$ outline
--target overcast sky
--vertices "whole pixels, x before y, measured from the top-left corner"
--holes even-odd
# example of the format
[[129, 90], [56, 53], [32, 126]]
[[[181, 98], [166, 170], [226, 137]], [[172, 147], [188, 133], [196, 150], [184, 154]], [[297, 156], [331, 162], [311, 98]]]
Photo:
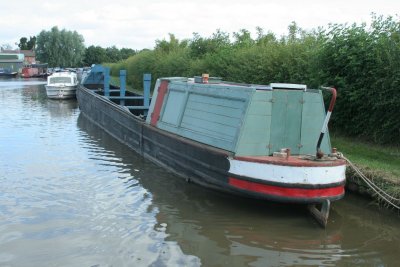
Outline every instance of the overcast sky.
[[32, 0], [28, 1], [16, 0], [0, 0], [0, 44], [9, 44], [14, 46], [22, 36], [28, 37], [38, 35], [42, 29], [49, 30], [55, 25], [60, 29], [75, 30], [84, 36], [86, 46], [95, 45], [106, 47], [115, 45], [119, 48], [125, 47], [134, 49], [153, 48], [156, 40], [168, 39], [168, 33], [173, 33], [179, 39], [191, 38], [194, 31], [204, 37], [209, 36], [218, 29], [230, 33], [238, 31], [243, 28], [251, 31], [255, 35], [255, 29], [258, 25], [266, 31], [271, 31], [278, 35], [286, 34], [288, 25], [294, 20], [302, 29], [310, 29], [334, 23], [370, 22], [372, 12], [381, 15], [395, 15], [400, 13], [400, 0], [264, 0], [198, 0], [194, 1], [172, 0], [63, 0]]

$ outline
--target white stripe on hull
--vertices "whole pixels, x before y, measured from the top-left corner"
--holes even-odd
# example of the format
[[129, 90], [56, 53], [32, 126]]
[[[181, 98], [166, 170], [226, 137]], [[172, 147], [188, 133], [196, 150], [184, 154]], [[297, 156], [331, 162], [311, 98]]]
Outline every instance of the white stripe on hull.
[[286, 166], [263, 163], [251, 162], [229, 159], [230, 163], [230, 167], [229, 172], [236, 175], [273, 182], [293, 184], [304, 184], [308, 185], [340, 183], [345, 181], [345, 165], [337, 166], [306, 167], [290, 166]]
[[74, 98], [76, 95], [76, 86], [66, 86], [62, 87], [58, 86], [46, 86], [46, 93], [49, 98], [55, 99], [59, 99]]

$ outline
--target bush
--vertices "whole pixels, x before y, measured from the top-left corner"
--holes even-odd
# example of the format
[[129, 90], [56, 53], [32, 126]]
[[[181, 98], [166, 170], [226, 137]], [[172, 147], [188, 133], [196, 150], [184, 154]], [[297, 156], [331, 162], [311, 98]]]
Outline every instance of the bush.
[[152, 73], [153, 83], [158, 77], [179, 76], [192, 76], [208, 73], [212, 76], [219, 76], [226, 80], [236, 82], [267, 84], [273, 82], [302, 83], [315, 88], [322, 85], [335, 86], [338, 90], [337, 104], [333, 115], [331, 128], [350, 136], [360, 137], [370, 141], [399, 145], [400, 127], [400, 24], [391, 17], [384, 18], [373, 15], [370, 28], [366, 24], [340, 25], [336, 24], [317, 31], [306, 32], [297, 27], [296, 23], [289, 24], [289, 34], [278, 40], [273, 33], [264, 34], [258, 27], [258, 38], [253, 40], [246, 29], [233, 34], [234, 41], [230, 41], [229, 35], [219, 30], [209, 38], [204, 38], [195, 33], [192, 40], [178, 41], [172, 33], [169, 40], [156, 41], [155, 50], [144, 50], [122, 62], [110, 65], [114, 76], [120, 68], [126, 68], [128, 73], [128, 83], [137, 88], [142, 88], [142, 78], [144, 73]]

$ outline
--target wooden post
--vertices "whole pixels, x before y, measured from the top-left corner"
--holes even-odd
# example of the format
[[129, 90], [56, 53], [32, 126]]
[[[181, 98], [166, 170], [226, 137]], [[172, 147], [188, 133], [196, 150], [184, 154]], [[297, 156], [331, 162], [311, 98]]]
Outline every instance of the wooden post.
[[143, 77], [143, 83], [144, 97], [143, 106], [148, 109], [145, 109], [144, 111], [144, 115], [147, 115], [149, 106], [150, 104], [150, 96], [151, 78], [151, 74], [144, 74]]
[[110, 95], [110, 68], [108, 67], [104, 67], [104, 95], [105, 97], [109, 97]]
[[120, 70], [120, 97], [121, 97], [120, 101], [120, 105], [124, 106], [125, 104], [125, 100], [123, 98], [125, 97], [126, 91], [126, 70]]

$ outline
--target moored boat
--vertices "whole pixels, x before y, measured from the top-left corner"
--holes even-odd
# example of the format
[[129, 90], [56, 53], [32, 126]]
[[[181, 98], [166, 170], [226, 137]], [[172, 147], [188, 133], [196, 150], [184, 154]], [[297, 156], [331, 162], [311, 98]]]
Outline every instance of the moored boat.
[[26, 78], [44, 78], [48, 76], [47, 69], [48, 64], [29, 64], [31, 65], [26, 65], [22, 68], [21, 77]]
[[60, 72], [56, 72], [51, 75], [47, 77], [46, 92], [48, 98], [55, 99], [61, 99], [76, 98], [76, 92], [78, 84], [78, 81], [76, 73], [68, 71], [62, 71]]
[[13, 72], [7, 69], [1, 68], [0, 69], [0, 77], [13, 78], [15, 78], [16, 77], [18, 73], [17, 72]]
[[304, 85], [288, 84], [253, 85], [224, 82], [207, 76], [191, 78], [159, 78], [154, 88], [151, 104], [147, 92], [142, 96], [122, 93], [124, 90], [109, 90], [107, 70], [95, 67], [77, 91], [78, 103], [83, 114], [117, 139], [146, 157], [167, 168], [185, 179], [209, 188], [261, 200], [306, 204], [312, 213], [322, 225], [326, 225], [329, 214], [330, 202], [344, 197], [345, 173], [346, 162], [338, 158], [335, 149], [331, 148], [327, 126], [330, 114], [333, 108], [335, 92], [332, 88], [333, 98], [326, 116], [321, 91], [309, 89]]

